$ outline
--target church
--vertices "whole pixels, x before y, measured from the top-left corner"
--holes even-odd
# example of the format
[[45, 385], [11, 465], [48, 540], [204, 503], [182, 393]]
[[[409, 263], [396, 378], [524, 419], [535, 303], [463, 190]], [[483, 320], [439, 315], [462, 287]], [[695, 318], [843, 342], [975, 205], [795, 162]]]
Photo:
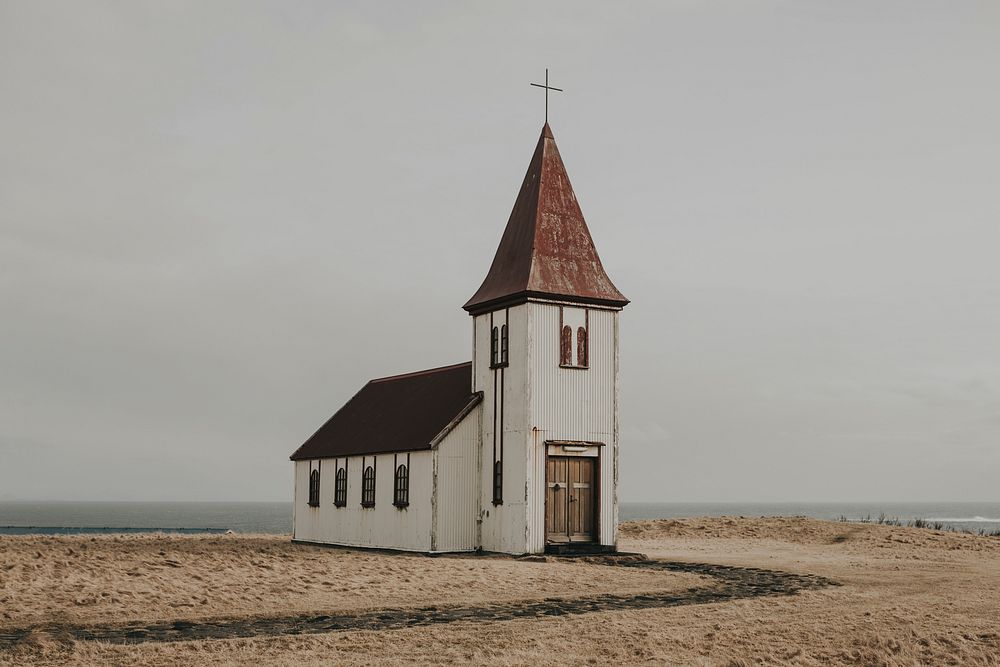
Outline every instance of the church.
[[370, 380], [290, 456], [294, 466], [293, 541], [431, 553], [481, 551], [516, 554], [614, 551], [617, 545], [619, 414], [619, 313], [629, 303], [605, 273], [547, 121], [543, 128], [492, 263], [481, 286], [463, 306], [473, 321], [471, 362]]

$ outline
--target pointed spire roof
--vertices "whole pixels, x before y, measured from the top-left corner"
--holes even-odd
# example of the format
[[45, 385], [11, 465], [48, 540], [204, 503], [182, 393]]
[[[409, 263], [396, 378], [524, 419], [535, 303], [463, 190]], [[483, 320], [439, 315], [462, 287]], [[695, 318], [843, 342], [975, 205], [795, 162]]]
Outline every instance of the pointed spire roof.
[[547, 298], [622, 308], [628, 301], [611, 282], [602, 265], [563, 164], [550, 127], [545, 123], [489, 272], [479, 289], [463, 308], [473, 314], [490, 310], [500, 306], [522, 303], [530, 298]]

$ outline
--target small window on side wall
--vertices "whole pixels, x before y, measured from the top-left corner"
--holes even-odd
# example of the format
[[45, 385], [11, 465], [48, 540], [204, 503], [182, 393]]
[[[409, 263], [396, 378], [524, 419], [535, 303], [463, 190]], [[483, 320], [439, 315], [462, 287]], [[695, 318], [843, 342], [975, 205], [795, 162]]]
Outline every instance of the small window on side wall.
[[394, 483], [394, 505], [398, 507], [404, 507], [408, 506], [409, 490], [409, 484], [408, 465], [401, 464], [396, 467]]
[[320, 474], [318, 469], [314, 469], [310, 472], [309, 481], [308, 505], [312, 507], [319, 507]]
[[362, 498], [361, 505], [364, 507], [375, 507], [375, 471], [373, 466], [369, 465], [363, 470], [362, 487]]
[[346, 467], [338, 469], [335, 478], [335, 496], [334, 503], [336, 507], [345, 507], [347, 503], [347, 472]]
[[498, 505], [503, 503], [502, 493], [503, 463], [499, 460], [494, 463], [493, 470], [493, 504]]

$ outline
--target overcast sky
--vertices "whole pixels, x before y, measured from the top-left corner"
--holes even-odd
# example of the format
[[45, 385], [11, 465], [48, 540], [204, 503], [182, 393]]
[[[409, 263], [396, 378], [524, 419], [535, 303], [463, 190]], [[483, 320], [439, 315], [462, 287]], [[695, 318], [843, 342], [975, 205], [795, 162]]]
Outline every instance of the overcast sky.
[[553, 129], [605, 267], [632, 303], [622, 314], [621, 494], [624, 501], [998, 500], [1000, 430], [1000, 4], [953, 1], [470, 3], [269, 2], [0, 2], [0, 499], [286, 500], [292, 493], [290, 453], [369, 378], [469, 360], [471, 319], [460, 308], [485, 276], [537, 138], [543, 114], [542, 93], [528, 86], [551, 68]]

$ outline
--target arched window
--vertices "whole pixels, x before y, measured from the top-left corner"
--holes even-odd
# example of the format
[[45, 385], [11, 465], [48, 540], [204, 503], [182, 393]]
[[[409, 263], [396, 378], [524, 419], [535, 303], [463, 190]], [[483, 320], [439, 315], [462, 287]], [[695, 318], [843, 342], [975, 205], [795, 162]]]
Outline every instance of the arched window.
[[508, 365], [508, 328], [507, 324], [501, 325], [500, 340], [500, 364], [504, 366]]
[[568, 325], [564, 325], [561, 332], [560, 347], [560, 365], [567, 366], [572, 365], [572, 327]]
[[394, 489], [394, 505], [398, 507], [403, 507], [408, 506], [409, 488], [408, 466], [404, 464], [400, 464], [395, 470]]
[[583, 327], [579, 327], [577, 330], [577, 365], [581, 367], [588, 367], [588, 341], [587, 330]]
[[499, 330], [497, 327], [493, 327], [491, 333], [491, 352], [490, 363], [491, 367], [496, 367], [499, 363]]
[[334, 503], [336, 507], [342, 507], [346, 506], [347, 498], [347, 475], [346, 464], [345, 467], [338, 469], [335, 477], [335, 496]]
[[308, 502], [309, 506], [315, 507], [319, 507], [320, 474], [318, 469], [314, 469], [310, 472], [309, 481], [309, 497]]
[[368, 466], [364, 469], [362, 483], [362, 499], [361, 504], [365, 507], [375, 507], [375, 471], [373, 466]]
[[494, 464], [493, 469], [493, 504], [502, 504], [502, 482], [503, 470], [502, 461], [497, 460]]

